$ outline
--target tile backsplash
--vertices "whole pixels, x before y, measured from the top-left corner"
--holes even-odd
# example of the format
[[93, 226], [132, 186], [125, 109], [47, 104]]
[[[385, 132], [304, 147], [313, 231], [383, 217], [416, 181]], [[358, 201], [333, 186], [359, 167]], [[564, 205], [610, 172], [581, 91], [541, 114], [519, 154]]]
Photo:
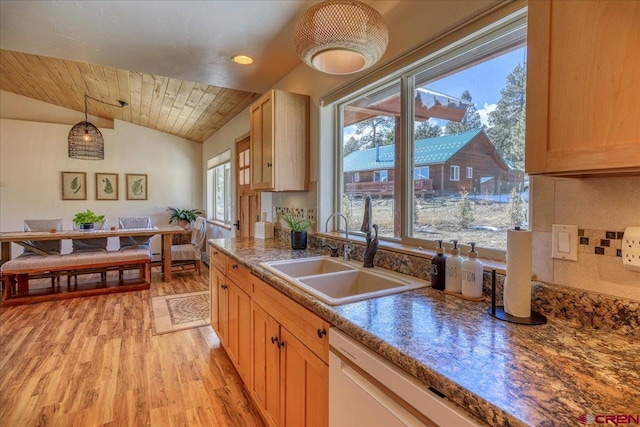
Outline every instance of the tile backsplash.
[[578, 234], [579, 238], [578, 253], [585, 253], [609, 256], [622, 256], [621, 249], [621, 245], [624, 232], [622, 231], [583, 229], [579, 229]]

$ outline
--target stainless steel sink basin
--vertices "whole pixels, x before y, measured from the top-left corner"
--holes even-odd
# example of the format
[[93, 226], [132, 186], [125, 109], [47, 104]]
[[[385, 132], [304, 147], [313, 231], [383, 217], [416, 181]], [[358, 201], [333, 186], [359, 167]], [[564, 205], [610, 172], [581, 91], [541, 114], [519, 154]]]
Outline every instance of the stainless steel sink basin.
[[347, 262], [327, 257], [316, 257], [291, 260], [260, 263], [265, 268], [277, 275], [312, 294], [329, 305], [338, 305], [415, 289], [430, 285], [426, 281], [379, 268], [373, 269], [365, 269], [352, 262]]

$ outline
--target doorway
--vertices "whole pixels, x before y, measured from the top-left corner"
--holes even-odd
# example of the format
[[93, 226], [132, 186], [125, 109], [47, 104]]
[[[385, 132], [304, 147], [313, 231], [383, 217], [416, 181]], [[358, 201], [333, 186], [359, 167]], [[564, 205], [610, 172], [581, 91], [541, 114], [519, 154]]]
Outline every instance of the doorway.
[[250, 136], [251, 135], [247, 134], [236, 141], [236, 162], [237, 166], [236, 193], [237, 197], [236, 210], [236, 237], [254, 237], [254, 226], [255, 222], [259, 221], [260, 209], [260, 197], [259, 192], [251, 190], [250, 186], [251, 180], [251, 169]]

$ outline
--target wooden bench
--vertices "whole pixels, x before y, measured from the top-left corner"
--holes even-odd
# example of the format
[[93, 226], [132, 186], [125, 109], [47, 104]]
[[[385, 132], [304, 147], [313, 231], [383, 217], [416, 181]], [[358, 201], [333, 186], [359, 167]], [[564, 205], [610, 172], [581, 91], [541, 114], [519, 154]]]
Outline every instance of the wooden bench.
[[[150, 285], [150, 252], [146, 249], [131, 249], [131, 250], [38, 256], [29, 256], [19, 257], [4, 263], [0, 268], [4, 282], [3, 305], [13, 305], [85, 296], [106, 294], [116, 292], [149, 289]], [[71, 286], [68, 281], [67, 287], [55, 286], [47, 289], [29, 292], [29, 278], [51, 276], [56, 274], [65, 275], [75, 275], [116, 270], [132, 266], [137, 267], [140, 272], [139, 277], [134, 279], [124, 279], [121, 274], [117, 281], [109, 282], [105, 280], [93, 283]]]

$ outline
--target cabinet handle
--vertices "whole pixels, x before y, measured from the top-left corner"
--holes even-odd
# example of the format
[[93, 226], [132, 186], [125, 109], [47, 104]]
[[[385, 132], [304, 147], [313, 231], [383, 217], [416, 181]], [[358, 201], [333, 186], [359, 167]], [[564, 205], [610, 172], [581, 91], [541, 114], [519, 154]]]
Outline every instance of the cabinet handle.
[[232, 267], [232, 269], [237, 269], [238, 267], [238, 265], [237, 264], [233, 264]]
[[269, 163], [268, 161], [267, 166], [268, 167], [272, 167], [272, 163]]
[[278, 337], [276, 336], [274, 337], [272, 337], [271, 340], [272, 344], [275, 343], [279, 343]]
[[327, 332], [324, 328], [322, 329], [317, 329], [317, 334], [319, 338], [321, 338], [327, 334]]
[[226, 289], [229, 287], [225, 284], [222, 284], [221, 287], [222, 289]]
[[278, 342], [277, 346], [280, 348], [284, 347], [285, 346], [285, 342], [283, 341], [279, 341], [281, 342]]
[[218, 255], [218, 251], [216, 249], [213, 253], [214, 255]]

